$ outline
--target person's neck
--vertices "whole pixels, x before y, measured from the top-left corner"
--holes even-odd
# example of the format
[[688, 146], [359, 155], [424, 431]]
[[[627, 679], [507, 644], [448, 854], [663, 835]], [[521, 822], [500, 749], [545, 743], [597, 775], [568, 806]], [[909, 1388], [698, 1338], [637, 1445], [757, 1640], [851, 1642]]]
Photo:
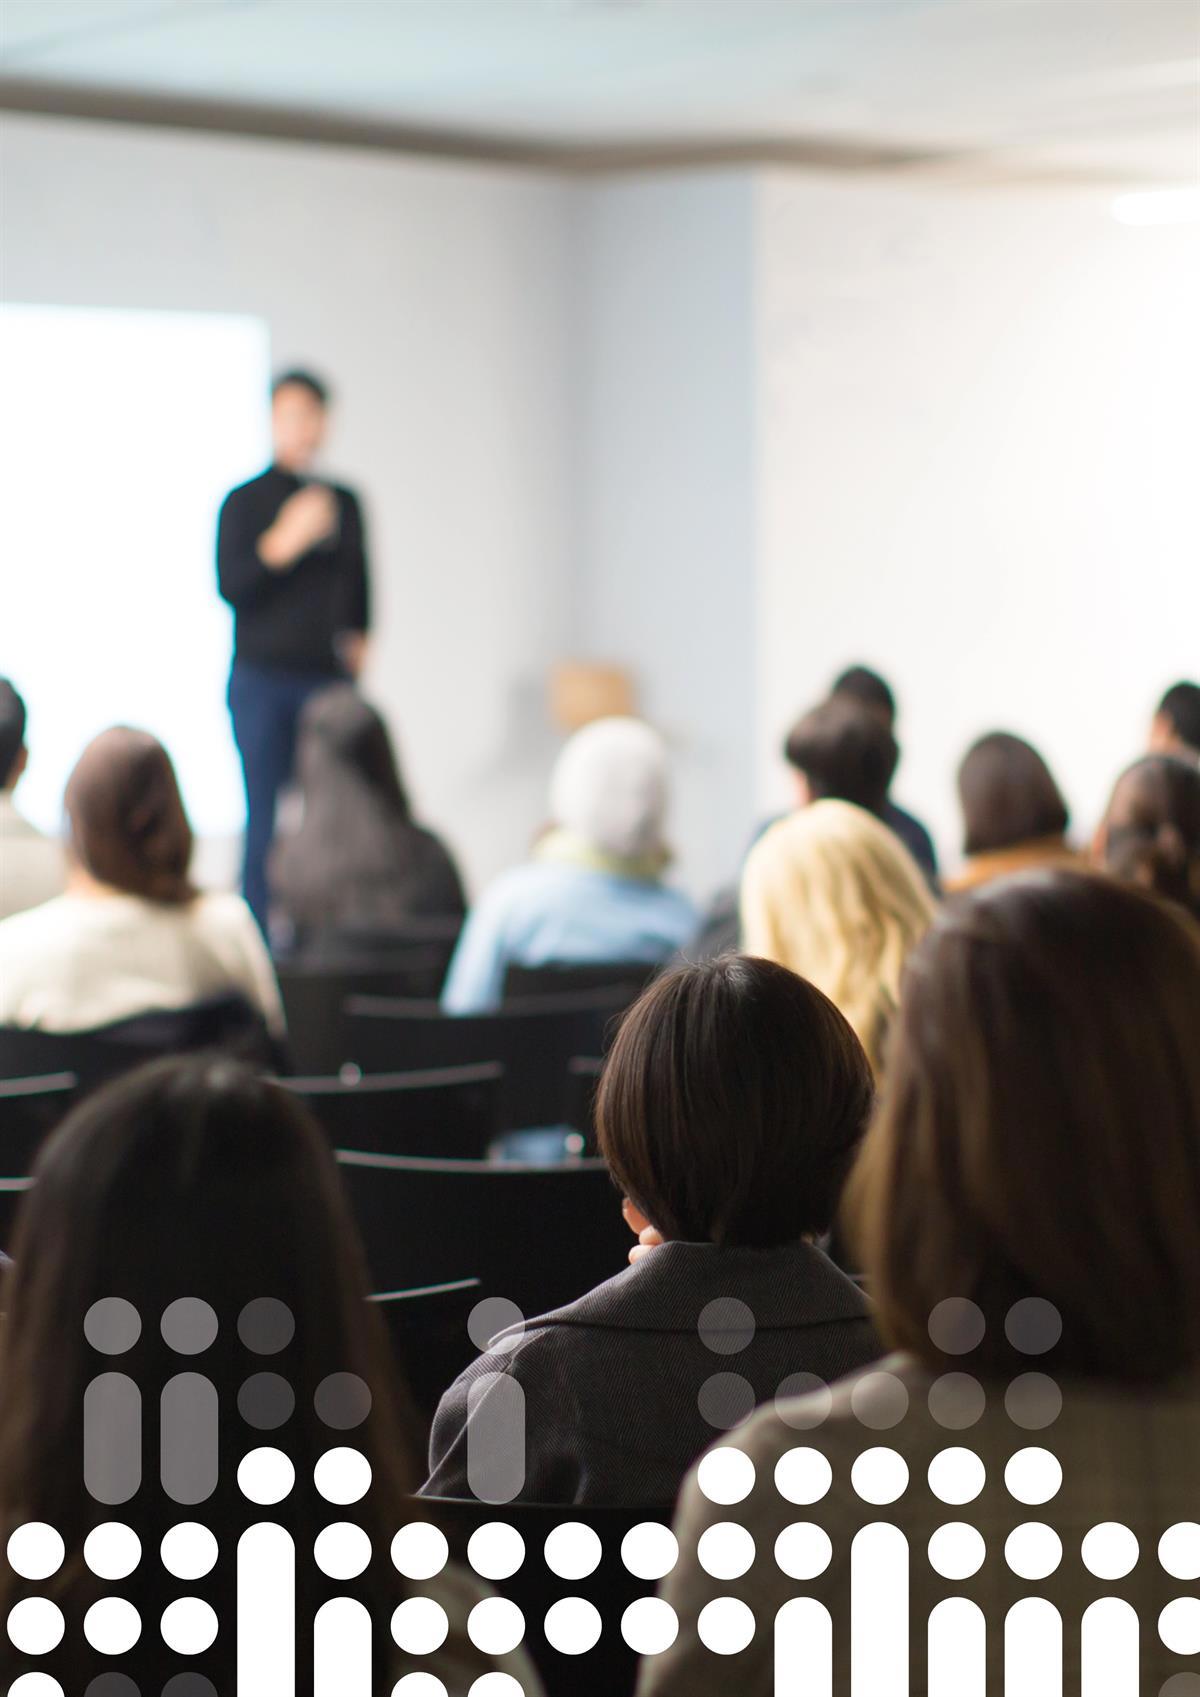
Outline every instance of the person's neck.
[[68, 895], [89, 900], [108, 899], [124, 893], [110, 885], [99, 880], [78, 862], [73, 862], [68, 868], [65, 881], [65, 890]]

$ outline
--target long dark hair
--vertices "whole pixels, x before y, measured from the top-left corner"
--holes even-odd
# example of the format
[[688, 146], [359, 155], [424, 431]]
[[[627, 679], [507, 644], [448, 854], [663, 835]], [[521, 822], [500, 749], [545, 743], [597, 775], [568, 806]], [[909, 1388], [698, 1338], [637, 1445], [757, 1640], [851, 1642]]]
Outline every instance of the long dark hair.
[[440, 843], [414, 823], [388, 730], [380, 714], [349, 685], [335, 685], [310, 698], [300, 717], [295, 766], [303, 797], [303, 819], [295, 834], [280, 841], [271, 862], [271, 888], [298, 929], [346, 924], [400, 925], [412, 916], [461, 915], [465, 906], [457, 874]]
[[1022, 1356], [1009, 1340], [1006, 1319], [1014, 1305], [1034, 1297], [1057, 1308], [1062, 1335], [1041, 1358], [1047, 1366], [1119, 1381], [1162, 1381], [1200, 1364], [1200, 930], [1181, 910], [1135, 888], [1085, 872], [1056, 872], [999, 880], [947, 907], [910, 958], [884, 1077], [882, 1103], [847, 1189], [846, 1221], [876, 1302], [883, 1336], [940, 1369], [943, 1361], [930, 1337], [930, 1315], [946, 1299], [969, 1299], [987, 1322], [973, 1358], [984, 1370], [1018, 1372]]
[[[327, 1449], [350, 1445], [368, 1457], [372, 1489], [349, 1513], [370, 1535], [378, 1557], [355, 1593], [395, 1605], [395, 1575], [387, 1576], [387, 1542], [404, 1517], [400, 1504], [413, 1479], [404, 1395], [394, 1382], [359, 1247], [327, 1143], [306, 1110], [284, 1089], [223, 1058], [199, 1057], [156, 1062], [99, 1090], [74, 1111], [44, 1148], [15, 1233], [0, 1354], [0, 1541], [26, 1521], [47, 1522], [65, 1539], [67, 1562], [36, 1589], [58, 1601], [77, 1626], [60, 1651], [69, 1689], [83, 1689], [79, 1667], [90, 1665], [77, 1627], [87, 1606], [109, 1588], [89, 1574], [80, 1553], [89, 1528], [115, 1518], [133, 1523], [146, 1557], [130, 1584], [147, 1626], [139, 1656], [162, 1655], [147, 1610], [158, 1600], [157, 1539], [175, 1522], [198, 1517], [217, 1533], [221, 1547], [213, 1595], [230, 1607], [235, 1539], [241, 1525], [259, 1517], [282, 1523], [296, 1541], [298, 1610], [304, 1607], [313, 1540], [322, 1525], [347, 1514], [314, 1501], [313, 1467]], [[219, 1399], [222, 1476], [198, 1509], [176, 1507], [151, 1474], [159, 1459], [153, 1441], [143, 1445], [147, 1476], [132, 1499], [116, 1509], [94, 1499], [83, 1466], [85, 1389], [106, 1371], [129, 1375], [140, 1389], [146, 1430], [153, 1432], [162, 1387], [188, 1369], [204, 1376]], [[258, 1445], [281, 1448], [295, 1467], [295, 1489], [265, 1513], [240, 1500], [235, 1476], [241, 1457]], [[181, 1299], [210, 1308], [216, 1336], [193, 1338], [194, 1355], [169, 1342], [168, 1308]], [[115, 1354], [96, 1328], [114, 1297], [137, 1322], [137, 1339]], [[0, 1615], [21, 1587], [11, 1574], [0, 1580]], [[213, 1654], [227, 1656], [232, 1633], [225, 1632]]]
[[1200, 768], [1185, 758], [1168, 755], [1150, 755], [1135, 762], [1117, 780], [1100, 835], [1100, 857], [1106, 870], [1123, 879], [1146, 887], [1186, 908], [1195, 917], [1200, 919]]
[[184, 904], [196, 894], [188, 873], [194, 841], [172, 762], [163, 745], [148, 732], [118, 725], [99, 734], [84, 750], [67, 781], [65, 803], [71, 853], [95, 879], [119, 890], [165, 904]]

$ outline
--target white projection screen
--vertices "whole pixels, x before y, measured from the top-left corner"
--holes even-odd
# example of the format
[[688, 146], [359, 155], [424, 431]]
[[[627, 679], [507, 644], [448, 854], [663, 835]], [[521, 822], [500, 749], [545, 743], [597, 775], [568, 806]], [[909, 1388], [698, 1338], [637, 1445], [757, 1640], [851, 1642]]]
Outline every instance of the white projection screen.
[[214, 546], [217, 509], [226, 490], [263, 468], [269, 456], [269, 337], [264, 321], [233, 315], [8, 304], [0, 306], [0, 464], [3, 480], [4, 611], [0, 626], [0, 674], [10, 678], [27, 701], [30, 762], [18, 792], [21, 809], [45, 830], [59, 829], [64, 782], [84, 743], [105, 727], [120, 722], [148, 728], [163, 740], [176, 762], [196, 836], [228, 838], [242, 829], [245, 803], [224, 700], [231, 645], [231, 619], [216, 590]]

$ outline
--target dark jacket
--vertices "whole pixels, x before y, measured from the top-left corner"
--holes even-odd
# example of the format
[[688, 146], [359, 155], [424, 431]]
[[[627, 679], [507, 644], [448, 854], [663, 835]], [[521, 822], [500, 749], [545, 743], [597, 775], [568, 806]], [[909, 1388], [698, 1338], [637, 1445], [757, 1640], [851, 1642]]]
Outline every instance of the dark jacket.
[[[441, 1400], [431, 1435], [428, 1495], [490, 1497], [477, 1438], [469, 1476], [467, 1444], [468, 1412], [477, 1433], [496, 1430], [497, 1405], [512, 1410], [511, 1380], [524, 1392], [524, 1483], [517, 1495], [527, 1501], [618, 1505], [671, 1502], [690, 1465], [715, 1437], [786, 1386], [789, 1393], [803, 1387], [805, 1374], [830, 1383], [881, 1354], [862, 1292], [817, 1249], [807, 1244], [764, 1250], [671, 1242], [575, 1302], [492, 1338], [488, 1350], [463, 1372]], [[731, 1306], [730, 1298], [753, 1315], [753, 1334]], [[499, 1469], [507, 1476], [512, 1446]]]

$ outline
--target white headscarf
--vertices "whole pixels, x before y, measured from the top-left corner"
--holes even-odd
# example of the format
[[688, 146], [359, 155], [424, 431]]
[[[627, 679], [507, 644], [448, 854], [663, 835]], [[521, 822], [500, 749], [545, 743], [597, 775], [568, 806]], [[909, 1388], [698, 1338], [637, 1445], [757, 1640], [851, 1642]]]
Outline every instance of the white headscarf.
[[630, 717], [611, 717], [592, 722], [573, 735], [560, 754], [551, 780], [550, 813], [558, 828], [600, 856], [623, 862], [660, 863], [665, 859], [663, 832], [667, 793], [666, 750], [662, 739], [648, 724]]

